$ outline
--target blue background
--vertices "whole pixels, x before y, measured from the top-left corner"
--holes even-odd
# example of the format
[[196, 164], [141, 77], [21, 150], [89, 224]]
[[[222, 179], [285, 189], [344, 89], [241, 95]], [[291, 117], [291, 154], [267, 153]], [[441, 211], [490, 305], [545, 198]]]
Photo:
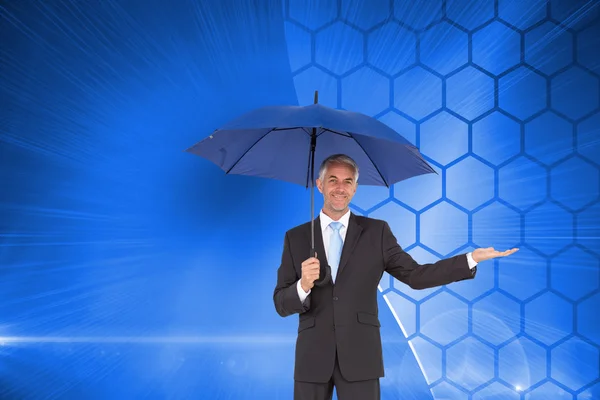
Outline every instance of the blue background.
[[539, 0], [355, 1], [164, 1], [25, 1], [11, 0], [0, 3], [0, 73], [0, 399], [291, 399], [296, 317], [279, 318], [271, 301], [285, 230], [309, 220], [309, 190], [283, 182], [224, 174], [215, 165], [182, 151], [239, 114], [267, 104], [310, 104], [316, 88], [324, 105], [363, 112], [384, 121], [414, 143], [439, 174], [413, 178], [388, 188], [360, 186], [351, 206], [355, 213], [388, 220], [401, 245], [422, 264], [489, 245], [501, 250], [516, 246], [521, 250], [509, 258], [480, 263], [476, 280], [416, 292], [385, 275], [380, 284], [380, 307], [386, 376], [382, 381], [382, 399], [600, 399], [600, 288], [600, 2]]

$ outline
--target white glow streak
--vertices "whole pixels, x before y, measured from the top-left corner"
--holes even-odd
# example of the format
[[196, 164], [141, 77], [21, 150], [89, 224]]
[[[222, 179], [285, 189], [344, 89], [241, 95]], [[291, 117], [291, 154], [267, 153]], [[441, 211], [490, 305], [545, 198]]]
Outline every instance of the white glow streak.
[[[407, 332], [403, 325], [394, 308], [388, 299], [387, 295], [382, 295], [392, 313], [402, 332], [406, 339], [408, 337]], [[410, 340], [407, 340], [408, 344], [414, 356], [425, 379], [429, 387], [430, 381], [423, 366], [415, 348]], [[377, 286], [381, 293], [383, 291], [381, 285]], [[430, 387], [430, 391], [433, 397], [433, 393]]]
[[285, 343], [283, 344], [295, 343], [296, 338], [289, 336], [74, 336], [70, 337], [66, 336], [8, 336], [6, 337], [0, 337], [0, 345], [6, 345], [12, 343], [104, 343], [125, 344], [129, 343], [134, 344], [208, 344], [230, 343], [248, 344], [270, 344]]

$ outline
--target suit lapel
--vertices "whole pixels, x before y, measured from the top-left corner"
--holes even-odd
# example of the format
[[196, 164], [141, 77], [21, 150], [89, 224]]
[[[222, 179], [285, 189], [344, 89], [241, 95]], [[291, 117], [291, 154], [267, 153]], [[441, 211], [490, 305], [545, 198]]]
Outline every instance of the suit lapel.
[[353, 213], [351, 211], [348, 226], [343, 247], [339, 266], [337, 276], [340, 276], [350, 257], [356, 245], [361, 234], [363, 229], [357, 221]]

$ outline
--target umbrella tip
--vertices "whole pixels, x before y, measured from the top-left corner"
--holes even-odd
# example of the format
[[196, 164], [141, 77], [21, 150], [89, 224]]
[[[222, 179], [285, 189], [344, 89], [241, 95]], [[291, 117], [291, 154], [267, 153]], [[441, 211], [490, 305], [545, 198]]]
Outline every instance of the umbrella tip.
[[314, 97], [314, 104], [317, 104], [318, 102], [318, 90], [315, 90]]

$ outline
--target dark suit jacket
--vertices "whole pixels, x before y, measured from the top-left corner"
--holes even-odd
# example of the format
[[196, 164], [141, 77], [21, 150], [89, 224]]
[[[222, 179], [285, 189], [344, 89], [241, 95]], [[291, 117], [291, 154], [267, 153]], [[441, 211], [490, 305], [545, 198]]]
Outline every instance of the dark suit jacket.
[[[304, 303], [299, 300], [296, 283], [301, 277], [301, 263], [310, 256], [310, 222], [286, 231], [281, 264], [278, 270], [276, 287], [274, 291], [275, 310], [283, 317], [299, 313], [298, 336], [296, 346], [294, 380], [309, 382], [327, 382], [333, 374], [336, 351], [342, 374], [349, 381], [376, 379], [384, 376], [384, 370], [378, 313], [377, 288], [384, 271], [414, 289], [421, 289], [439, 286], [474, 277], [476, 271], [469, 268], [466, 255], [462, 254], [430, 264], [419, 264], [399, 246], [388, 224], [384, 221], [351, 214], [335, 283], [313, 288]], [[321, 266], [327, 265], [319, 217], [315, 222], [315, 246]]]

